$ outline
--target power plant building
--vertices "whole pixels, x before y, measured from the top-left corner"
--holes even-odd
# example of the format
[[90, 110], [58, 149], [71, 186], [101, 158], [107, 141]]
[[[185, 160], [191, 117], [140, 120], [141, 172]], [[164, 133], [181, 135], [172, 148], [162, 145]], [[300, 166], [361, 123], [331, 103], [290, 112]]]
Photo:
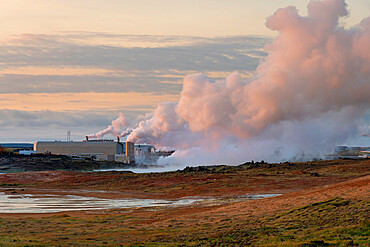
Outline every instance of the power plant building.
[[115, 142], [112, 140], [88, 140], [80, 142], [68, 142], [56, 141], [52, 142], [48, 141], [39, 141], [34, 143], [34, 152], [46, 154], [44, 153], [63, 155], [85, 157], [89, 157], [93, 158], [97, 160], [115, 160], [121, 162], [127, 163], [131, 163], [135, 161], [134, 148], [134, 143], [130, 142]]

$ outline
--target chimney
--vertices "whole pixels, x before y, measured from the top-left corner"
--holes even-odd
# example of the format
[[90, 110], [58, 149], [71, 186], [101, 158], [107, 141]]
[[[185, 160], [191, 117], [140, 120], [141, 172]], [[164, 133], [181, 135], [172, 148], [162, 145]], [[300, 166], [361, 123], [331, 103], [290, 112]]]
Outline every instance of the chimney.
[[86, 142], [88, 142], [89, 141], [89, 137], [87, 135], [86, 137]]
[[117, 141], [119, 144], [120, 140], [120, 137], [118, 135], [117, 137]]

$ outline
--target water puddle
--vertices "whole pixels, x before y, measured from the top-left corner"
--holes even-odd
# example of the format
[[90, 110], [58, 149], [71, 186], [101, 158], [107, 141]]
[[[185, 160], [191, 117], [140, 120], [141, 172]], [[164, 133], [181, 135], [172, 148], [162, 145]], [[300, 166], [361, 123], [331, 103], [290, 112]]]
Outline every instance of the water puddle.
[[[219, 198], [206, 198], [188, 197], [175, 200], [149, 199], [137, 199], [133, 198], [117, 199], [106, 199], [94, 197], [88, 197], [72, 195], [65, 195], [43, 194], [36, 195], [32, 194], [24, 194], [10, 195], [0, 192], [0, 213], [48, 213], [68, 211], [83, 210], [113, 209], [122, 208], [158, 207], [169, 206], [183, 206], [201, 203], [210, 203], [224, 200]], [[278, 196], [282, 194], [265, 194], [263, 195], [254, 195], [238, 196], [231, 201], [237, 201], [259, 199]]]
[[144, 167], [142, 168], [139, 167], [135, 168], [120, 168], [102, 169], [95, 169], [91, 171], [96, 172], [101, 172], [118, 171], [129, 171], [135, 173], [158, 173], [175, 171], [184, 168], [178, 167]]

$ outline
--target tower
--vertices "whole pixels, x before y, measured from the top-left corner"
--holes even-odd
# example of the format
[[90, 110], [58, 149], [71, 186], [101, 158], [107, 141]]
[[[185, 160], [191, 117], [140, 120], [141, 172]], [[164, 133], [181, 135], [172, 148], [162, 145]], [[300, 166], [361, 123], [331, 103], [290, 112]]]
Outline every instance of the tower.
[[71, 131], [69, 130], [67, 130], [67, 142], [70, 142], [71, 140]]

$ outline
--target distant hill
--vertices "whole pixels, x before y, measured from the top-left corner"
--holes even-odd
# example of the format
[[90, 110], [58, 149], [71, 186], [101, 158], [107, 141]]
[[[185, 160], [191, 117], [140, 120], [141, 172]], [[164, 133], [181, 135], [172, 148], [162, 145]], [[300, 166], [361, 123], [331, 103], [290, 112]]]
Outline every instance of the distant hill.
[[4, 148], [11, 148], [28, 149], [33, 149], [33, 143], [0, 143], [0, 146]]

